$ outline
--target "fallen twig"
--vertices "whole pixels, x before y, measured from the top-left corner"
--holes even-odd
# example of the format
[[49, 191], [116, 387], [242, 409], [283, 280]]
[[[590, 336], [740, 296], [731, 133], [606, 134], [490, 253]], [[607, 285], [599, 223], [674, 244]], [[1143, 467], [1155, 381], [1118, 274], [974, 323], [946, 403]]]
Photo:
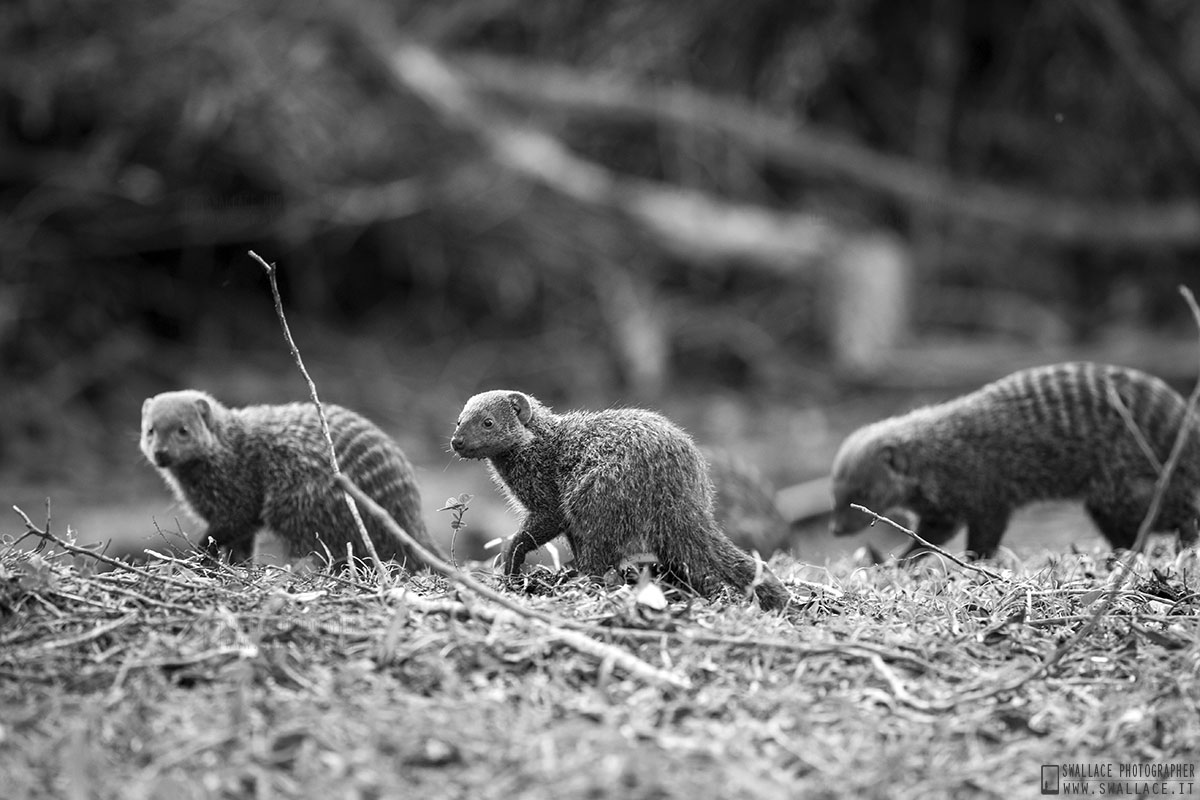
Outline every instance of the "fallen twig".
[[13, 660], [25, 660], [33, 658], [40, 653], [51, 650], [74, 646], [100, 637], [134, 621], [137, 617], [132, 614], [127, 614], [119, 618], [76, 635], [47, 641], [23, 648], [14, 655]]
[[[683, 689], [690, 688], [690, 680], [653, 666], [622, 648], [595, 640], [581, 631], [564, 629], [534, 617], [534, 623], [545, 627], [550, 636], [577, 651], [614, 664], [624, 669], [632, 675], [648, 682]], [[482, 607], [469, 608], [464, 604], [448, 600], [432, 601], [406, 594], [405, 601], [412, 608], [427, 613], [440, 613], [471, 616], [491, 622], [514, 622], [524, 619], [527, 615], [514, 613], [511, 609], [497, 609]]]
[[912, 695], [902, 684], [899, 677], [886, 665], [881, 657], [873, 654], [869, 659], [869, 663], [891, 688], [892, 694], [899, 702], [921, 711], [929, 711], [938, 710], [935, 706]]
[[[864, 661], [877, 658], [894, 663], [903, 663], [928, 674], [943, 674], [944, 670], [921, 658], [872, 643], [859, 641], [822, 643], [818, 644], [792, 641], [771, 637], [734, 636], [692, 629], [671, 631], [637, 628], [603, 626], [586, 628], [594, 635], [648, 642], [671, 640], [682, 643], [725, 646], [733, 648], [747, 648], [759, 651], [774, 650], [808, 656], [841, 656]], [[418, 609], [427, 612], [467, 617], [477, 615], [477, 609], [456, 601], [446, 599], [433, 601], [420, 599]]]
[[[588, 626], [569, 620], [558, 618], [527, 607], [507, 597], [447, 563], [425, 548], [405, 531], [387, 512], [342, 473], [335, 478], [339, 485], [392, 533], [409, 547], [429, 566], [452, 582], [496, 603], [519, 617], [533, 620], [547, 627], [551, 634], [573, 648], [620, 664], [631, 672], [655, 683], [666, 683], [677, 688], [684, 688], [691, 684], [688, 680], [659, 670], [625, 651], [594, 640], [584, 634]], [[418, 598], [406, 595], [408, 603], [421, 602]], [[474, 613], [496, 615], [495, 611], [478, 610]]]
[[913, 531], [886, 517], [875, 512], [864, 506], [852, 503], [850, 507], [868, 514], [876, 521], [883, 521], [908, 536], [921, 545], [942, 556], [956, 564], [966, 569], [978, 572], [994, 580], [1004, 580], [1003, 576], [986, 568], [966, 562], [925, 539]]
[[121, 560], [69, 543], [48, 530], [43, 530], [37, 527], [23, 510], [14, 505], [13, 509], [24, 521], [28, 533], [41, 538], [58, 546], [70, 553], [90, 558], [150, 580], [154, 580], [184, 588], [196, 588], [193, 584], [166, 576], [154, 574], [136, 567]]

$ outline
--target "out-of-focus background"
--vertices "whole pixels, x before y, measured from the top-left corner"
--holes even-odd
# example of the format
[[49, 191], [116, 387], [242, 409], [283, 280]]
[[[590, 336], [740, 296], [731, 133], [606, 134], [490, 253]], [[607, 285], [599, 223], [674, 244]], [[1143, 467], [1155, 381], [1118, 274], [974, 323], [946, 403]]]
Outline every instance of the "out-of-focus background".
[[[143, 398], [179, 387], [204, 388], [231, 405], [303, 399], [307, 393], [281, 337], [264, 274], [245, 251], [276, 261], [291, 325], [324, 399], [360, 410], [397, 437], [419, 467], [431, 528], [448, 535], [449, 519], [435, 511], [449, 494], [477, 494], [467, 518], [477, 539], [510, 533], [511, 520], [479, 464], [455, 462], [445, 446], [461, 403], [479, 389], [518, 387], [559, 408], [641, 404], [663, 410], [705, 443], [734, 451], [776, 484], [795, 515], [813, 513], [811, 493], [786, 489], [823, 476], [842, 437], [859, 424], [963, 392], [1020, 367], [1076, 357], [1145, 367], [1186, 391], [1196, 373], [1196, 332], [1176, 286], [1200, 283], [1196, 258], [1200, 237], [1200, 5], [1186, 0], [920, 0], [601, 2], [592, 0], [287, 3], [17, 0], [0, 11], [0, 496], [41, 520], [49, 496], [56, 530], [156, 547], [155, 523], [173, 529], [178, 509], [136, 447]], [[827, 539], [818, 524], [795, 530], [791, 551], [814, 561], [863, 541]], [[0, 533], [19, 533], [20, 519], [0, 515]]]

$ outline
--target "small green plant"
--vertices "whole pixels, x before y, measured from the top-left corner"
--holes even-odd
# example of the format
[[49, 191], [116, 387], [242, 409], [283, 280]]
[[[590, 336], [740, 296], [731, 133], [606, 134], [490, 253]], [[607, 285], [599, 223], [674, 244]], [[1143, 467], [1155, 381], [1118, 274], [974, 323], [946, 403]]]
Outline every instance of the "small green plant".
[[449, 511], [452, 515], [450, 526], [452, 530], [452, 535], [450, 547], [450, 559], [457, 567], [457, 562], [454, 551], [458, 533], [469, 524], [463, 519], [473, 497], [470, 493], [462, 493], [457, 498], [451, 497], [446, 500], [444, 506], [437, 510], [442, 511]]

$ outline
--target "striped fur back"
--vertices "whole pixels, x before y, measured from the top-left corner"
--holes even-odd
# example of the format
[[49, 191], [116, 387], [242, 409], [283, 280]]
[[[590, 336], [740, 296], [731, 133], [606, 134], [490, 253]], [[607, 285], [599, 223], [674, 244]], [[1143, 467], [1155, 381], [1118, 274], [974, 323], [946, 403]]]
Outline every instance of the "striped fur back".
[[[417, 494], [411, 466], [403, 453], [395, 442], [372, 423], [355, 413], [334, 405], [328, 412], [328, 419], [339, 467], [347, 477], [383, 506], [404, 525], [403, 520], [409, 516], [404, 500]], [[416, 516], [409, 525], [419, 525], [418, 530], [409, 530], [415, 535], [424, 534], [424, 526]]]
[[1018, 411], [1025, 422], [1034, 427], [1074, 439], [1091, 440], [1095, 437], [1132, 436], [1129, 425], [1121, 413], [1122, 405], [1160, 464], [1166, 460], [1184, 419], [1186, 404], [1181, 396], [1160, 379], [1137, 370], [1088, 362], [1069, 362], [1019, 371], [983, 388], [979, 393]]
[[[863, 528], [870, 519], [850, 507], [855, 503], [879, 510], [901, 506], [919, 515], [918, 533], [936, 544], [948, 540], [961, 524], [968, 528], [968, 548], [983, 556], [993, 553], [1013, 511], [1038, 500], [1077, 500], [1113, 547], [1131, 547], [1157, 493], [1161, 500], [1150, 530], [1177, 531], [1185, 544], [1196, 540], [1196, 519], [1200, 514], [1200, 426], [1186, 416], [1186, 401], [1161, 380], [1136, 370], [1087, 362], [1072, 362], [1022, 370], [958, 398], [864, 426], [847, 437], [833, 463], [834, 533], [843, 535]], [[1161, 471], [1181, 433], [1183, 447], [1169, 484], [1160, 490]]]
[[[364, 555], [342, 493], [334, 488], [326, 443], [315, 407], [307, 402], [278, 406], [253, 406], [234, 411], [247, 434], [242, 446], [247, 451], [262, 454], [262, 471], [269, 490], [264, 511], [266, 524], [289, 543], [292, 554], [299, 556], [328, 549], [336, 558], [344, 557], [348, 543], [359, 557]], [[391, 515], [395, 521], [427, 549], [440, 554], [428, 535], [420, 510], [420, 497], [413, 469], [399, 446], [376, 425], [353, 411], [334, 405], [324, 406], [340, 470]], [[364, 513], [363, 519], [380, 556], [409, 562], [411, 553], [378, 522]]]

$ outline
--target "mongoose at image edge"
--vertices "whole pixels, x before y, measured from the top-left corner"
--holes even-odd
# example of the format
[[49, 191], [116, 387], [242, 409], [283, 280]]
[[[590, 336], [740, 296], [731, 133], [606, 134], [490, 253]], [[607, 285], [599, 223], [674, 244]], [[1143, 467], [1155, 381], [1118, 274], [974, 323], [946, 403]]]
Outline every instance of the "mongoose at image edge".
[[[188, 511], [208, 526], [203, 539], [229, 551], [231, 559], [241, 560], [252, 556], [255, 532], [266, 527], [283, 541], [291, 558], [329, 552], [335, 561], [345, 561], [349, 542], [356, 558], [369, 558], [341, 490], [336, 488], [316, 407], [310, 402], [229, 409], [204, 392], [187, 390], [162, 393], [143, 402], [141, 449]], [[386, 510], [416, 540], [439, 557], [440, 551], [430, 538], [420, 513], [420, 495], [412, 468], [400, 447], [369, 420], [337, 405], [323, 405], [341, 471]], [[369, 514], [361, 514], [380, 559], [394, 559], [415, 570], [424, 564]]]
[[[993, 556], [1013, 511], [1035, 500], [1081, 500], [1087, 513], [1114, 548], [1131, 548], [1153, 496], [1160, 466], [1166, 462], [1182, 424], [1187, 439], [1151, 531], [1177, 531], [1183, 544], [1195, 544], [1200, 491], [1200, 435], [1195, 420], [1185, 418], [1185, 399], [1159, 379], [1133, 369], [1078, 361], [1021, 370], [962, 397], [862, 427], [844, 440], [833, 465], [834, 514], [831, 528], [835, 535], [849, 535], [865, 527], [872, 518], [849, 507], [856, 503], [881, 514], [892, 508], [906, 508], [920, 517], [916, 532], [934, 545], [946, 542], [965, 523], [968, 550], [981, 557]], [[1113, 393], [1120, 400], [1154, 456], [1146, 452], [1113, 402]]]
[[[567, 539], [580, 572], [599, 576], [630, 557], [653, 553], [669, 575], [708, 596], [724, 584], [744, 592], [755, 580], [758, 564], [724, 535], [713, 518], [713, 492], [704, 458], [688, 434], [657, 413], [632, 409], [555, 413], [532, 397], [517, 391], [497, 390], [474, 395], [464, 406], [450, 443], [455, 453], [466, 459], [487, 459], [495, 482], [525, 514], [519, 529], [507, 544], [503, 556], [504, 575], [518, 574], [526, 555], [562, 533]], [[785, 587], [764, 566], [755, 591], [763, 608], [780, 608], [790, 599]]]

